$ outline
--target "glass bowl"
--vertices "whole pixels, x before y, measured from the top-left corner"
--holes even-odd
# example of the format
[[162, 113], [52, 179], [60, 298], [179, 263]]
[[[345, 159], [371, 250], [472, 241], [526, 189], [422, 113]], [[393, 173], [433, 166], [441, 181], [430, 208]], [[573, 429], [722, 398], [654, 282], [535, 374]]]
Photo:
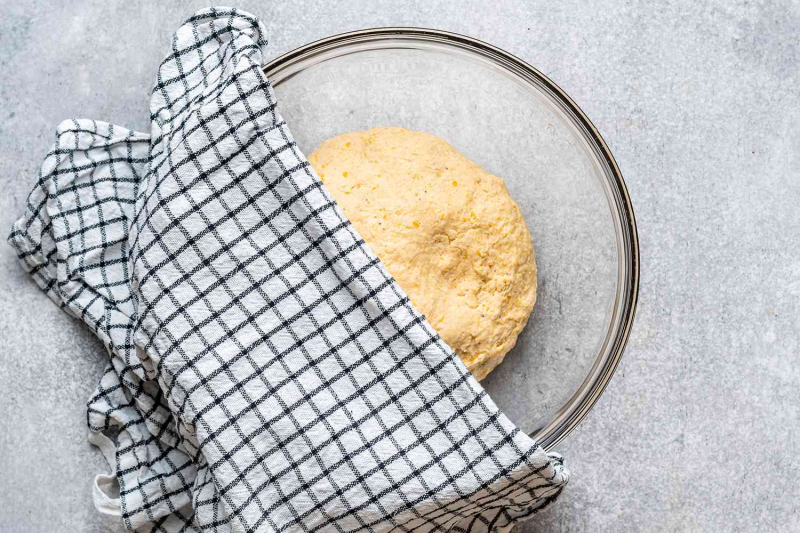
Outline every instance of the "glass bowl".
[[430, 132], [444, 139], [486, 170], [503, 178], [532, 232], [538, 267], [538, 302], [515, 347], [482, 384], [506, 415], [548, 450], [566, 436], [592, 407], [613, 375], [629, 335], [637, 300], [639, 268], [637, 232], [633, 212], [623, 179], [609, 149], [587, 117], [557, 85], [528, 64], [499, 49], [468, 37], [434, 30], [410, 28], [378, 28], [337, 35], [301, 47], [270, 62], [264, 69], [275, 89], [280, 110], [301, 149], [308, 154], [323, 140], [343, 133], [381, 126], [398, 126]]

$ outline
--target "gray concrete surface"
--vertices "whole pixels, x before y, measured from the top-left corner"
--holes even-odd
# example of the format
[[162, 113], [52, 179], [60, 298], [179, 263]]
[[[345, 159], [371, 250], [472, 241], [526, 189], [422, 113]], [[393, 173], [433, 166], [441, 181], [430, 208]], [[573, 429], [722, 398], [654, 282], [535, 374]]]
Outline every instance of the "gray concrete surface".
[[[577, 2], [394, 2], [377, 0], [309, 3], [243, 2], [239, 4], [267, 21], [274, 55], [326, 35], [365, 27], [391, 25], [429, 26], [463, 33], [491, 42], [531, 62], [562, 86], [589, 115], [609, 143], [627, 180], [640, 228], [642, 259], [641, 299], [635, 329], [620, 368], [594, 411], [558, 448], [569, 460], [574, 480], [554, 508], [519, 529], [529, 532], [796, 531], [800, 528], [800, 176], [800, 5], [796, 2]], [[0, 228], [7, 228], [19, 214], [58, 121], [73, 116], [97, 118], [139, 129], [147, 127], [147, 93], [171, 32], [203, 2], [149, 4], [46, 0], [29, 4], [4, 2], [0, 24]], [[90, 479], [104, 467], [101, 455], [85, 441], [84, 403], [102, 369], [105, 351], [86, 329], [54, 307], [21, 270], [9, 247], [0, 248], [0, 532], [118, 532], [121, 525], [94, 512], [89, 493]]]

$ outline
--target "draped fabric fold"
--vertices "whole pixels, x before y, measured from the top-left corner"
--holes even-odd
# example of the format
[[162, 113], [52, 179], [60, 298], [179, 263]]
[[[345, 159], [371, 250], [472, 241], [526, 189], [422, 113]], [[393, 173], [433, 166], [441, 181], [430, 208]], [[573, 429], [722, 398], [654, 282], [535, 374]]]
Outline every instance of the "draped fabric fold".
[[[62, 122], [22, 218], [14, 225], [9, 239], [25, 268], [52, 300], [70, 314], [84, 321], [107, 346], [111, 361], [87, 406], [90, 431], [113, 438], [113, 475], [118, 478], [120, 515], [128, 528], [155, 531], [503, 531], [553, 502], [569, 478], [559, 455], [546, 453], [508, 420], [405, 295], [338, 208], [294, 142], [262, 70], [266, 45], [264, 25], [252, 15], [232, 8], [212, 8], [195, 13], [173, 36], [169, 53], [160, 66], [151, 99], [150, 135], [87, 119]], [[95, 492], [107, 512], [114, 498]]]

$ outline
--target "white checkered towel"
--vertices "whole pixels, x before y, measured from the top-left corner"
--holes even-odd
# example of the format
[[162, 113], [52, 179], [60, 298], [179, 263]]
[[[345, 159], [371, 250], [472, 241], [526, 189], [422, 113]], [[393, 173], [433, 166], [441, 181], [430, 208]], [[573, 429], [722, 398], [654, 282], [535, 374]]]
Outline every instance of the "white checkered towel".
[[[108, 347], [111, 361], [87, 408], [92, 440], [106, 452], [114, 472], [98, 477], [93, 490], [98, 510], [121, 516], [127, 527], [151, 531], [502, 531], [554, 501], [569, 477], [559, 456], [545, 452], [501, 414], [486, 393], [408, 299], [346, 219], [298, 149], [276, 108], [274, 92], [262, 71], [266, 44], [263, 24], [249, 14], [226, 7], [200, 11], [176, 31], [151, 97], [152, 134], [148, 135], [88, 119], [62, 122], [23, 215], [9, 237], [26, 269], [57, 304], [89, 325]], [[113, 478], [119, 480], [119, 498], [109, 495]]]

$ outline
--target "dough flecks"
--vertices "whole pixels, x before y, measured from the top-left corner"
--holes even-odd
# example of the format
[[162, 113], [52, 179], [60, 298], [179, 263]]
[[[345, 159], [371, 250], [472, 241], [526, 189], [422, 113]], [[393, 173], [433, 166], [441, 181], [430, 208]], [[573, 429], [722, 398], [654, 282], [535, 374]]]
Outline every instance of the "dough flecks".
[[518, 207], [511, 197], [502, 179], [483, 170], [447, 143], [431, 134], [394, 127], [384, 127], [337, 136], [323, 143], [307, 158], [345, 214], [419, 310], [480, 381], [499, 364], [514, 345], [536, 302], [536, 265], [531, 236]]

